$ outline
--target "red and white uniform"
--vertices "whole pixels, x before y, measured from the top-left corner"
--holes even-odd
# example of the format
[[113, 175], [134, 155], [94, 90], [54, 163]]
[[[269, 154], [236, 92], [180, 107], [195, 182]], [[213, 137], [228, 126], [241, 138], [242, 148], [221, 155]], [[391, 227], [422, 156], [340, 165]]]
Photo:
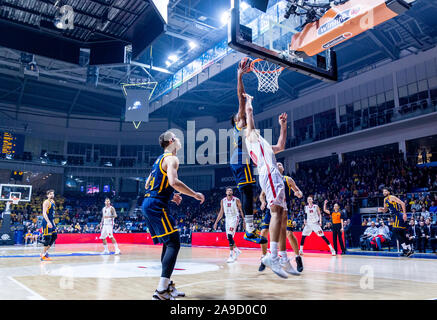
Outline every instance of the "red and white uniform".
[[237, 203], [238, 198], [234, 197], [230, 200], [226, 197], [222, 199], [222, 202], [224, 211], [225, 219], [226, 233], [231, 235], [234, 236], [239, 222], [238, 218], [239, 214], [238, 210]]
[[267, 207], [270, 209], [270, 205], [277, 205], [282, 207], [287, 210], [286, 198], [285, 193], [285, 188], [282, 176], [278, 169], [275, 155], [270, 144], [262, 137], [258, 134], [252, 133], [250, 139], [246, 138], [246, 146], [249, 154], [255, 166], [257, 166], [259, 178], [259, 183], [266, 196]]
[[102, 210], [103, 218], [103, 224], [102, 226], [100, 239], [105, 239], [108, 237], [113, 237], [113, 233], [114, 219], [112, 216], [112, 210], [115, 210], [112, 206], [108, 207], [105, 206]]
[[302, 232], [303, 237], [304, 236], [308, 236], [313, 232], [315, 232], [320, 238], [324, 234], [319, 223], [318, 206], [314, 204], [311, 206], [307, 205], [305, 206], [306, 222], [305, 226]]

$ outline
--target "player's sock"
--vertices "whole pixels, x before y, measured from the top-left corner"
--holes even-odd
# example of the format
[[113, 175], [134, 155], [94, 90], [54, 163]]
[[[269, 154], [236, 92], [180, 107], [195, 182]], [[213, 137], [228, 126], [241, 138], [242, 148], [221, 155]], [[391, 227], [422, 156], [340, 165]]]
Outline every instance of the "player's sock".
[[278, 242], [275, 242], [271, 241], [270, 243], [270, 247], [271, 255], [272, 259], [276, 259], [278, 256]]
[[161, 277], [157, 288], [158, 291], [162, 291], [167, 290], [170, 282], [170, 279], [169, 278]]
[[252, 233], [254, 231], [253, 220], [253, 215], [246, 215], [245, 217], [246, 231], [250, 233]]
[[107, 251], [108, 251], [108, 245], [104, 245], [104, 250]]
[[279, 251], [279, 255], [281, 259], [287, 259], [287, 252], [285, 251]]

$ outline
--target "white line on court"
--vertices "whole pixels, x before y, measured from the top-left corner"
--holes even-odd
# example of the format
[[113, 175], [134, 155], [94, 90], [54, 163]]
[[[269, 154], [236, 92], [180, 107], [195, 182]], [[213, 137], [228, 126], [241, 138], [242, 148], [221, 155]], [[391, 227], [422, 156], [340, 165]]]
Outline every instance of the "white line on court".
[[20, 282], [12, 277], [6, 277], [10, 280], [25, 290], [31, 294], [31, 296], [28, 296], [27, 299], [30, 300], [46, 300], [46, 299], [37, 293]]

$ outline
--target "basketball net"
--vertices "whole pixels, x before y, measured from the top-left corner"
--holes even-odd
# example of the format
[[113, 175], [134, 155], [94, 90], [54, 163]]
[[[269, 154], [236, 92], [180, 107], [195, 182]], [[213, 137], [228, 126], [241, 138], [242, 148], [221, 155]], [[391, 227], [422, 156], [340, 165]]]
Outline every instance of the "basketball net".
[[251, 62], [251, 67], [258, 79], [258, 91], [266, 93], [275, 93], [279, 88], [278, 79], [284, 68], [277, 65], [268, 61], [260, 59], [256, 59]]
[[16, 197], [12, 197], [11, 200], [14, 205], [17, 205], [19, 202], [20, 198]]

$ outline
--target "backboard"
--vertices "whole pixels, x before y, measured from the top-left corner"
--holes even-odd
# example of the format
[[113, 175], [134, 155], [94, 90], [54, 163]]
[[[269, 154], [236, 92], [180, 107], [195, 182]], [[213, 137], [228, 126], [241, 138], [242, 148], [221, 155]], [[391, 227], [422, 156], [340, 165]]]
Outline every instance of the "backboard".
[[18, 197], [20, 202], [21, 201], [26, 202], [30, 202], [31, 198], [32, 190], [32, 186], [30, 185], [26, 185], [4, 184], [0, 184], [0, 201], [12, 201], [14, 197], [15, 198]]
[[[290, 44], [294, 35], [299, 33], [304, 22], [304, 18], [300, 16], [294, 15], [285, 18], [287, 10], [287, 1], [283, 0], [269, 0], [266, 12], [250, 6], [248, 3], [257, 3], [249, 0], [231, 0], [231, 20], [228, 26], [228, 42], [229, 46], [238, 51], [243, 52], [250, 56], [266, 60], [289, 69], [321, 80], [330, 82], [337, 81], [337, 66], [336, 55], [333, 49], [329, 49], [313, 56], [300, 55], [290, 52]], [[267, 0], [263, 2], [267, 5]]]

